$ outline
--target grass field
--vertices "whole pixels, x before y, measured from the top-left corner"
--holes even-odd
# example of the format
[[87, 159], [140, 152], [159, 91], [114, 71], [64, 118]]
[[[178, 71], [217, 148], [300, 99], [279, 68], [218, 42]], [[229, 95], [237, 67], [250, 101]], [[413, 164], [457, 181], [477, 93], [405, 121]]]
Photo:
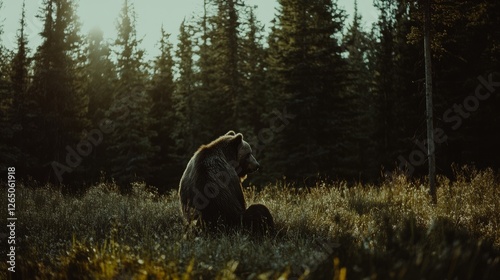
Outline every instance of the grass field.
[[[491, 170], [481, 171], [463, 167], [452, 181], [442, 177], [438, 179], [438, 205], [432, 206], [423, 181], [409, 181], [403, 176], [395, 176], [376, 186], [361, 185], [349, 186], [342, 182], [318, 182], [316, 186], [308, 189], [281, 182], [258, 191], [251, 188], [244, 190], [248, 204], [261, 203], [267, 205], [273, 214], [278, 228], [277, 235], [266, 238], [255, 238], [242, 233], [211, 235], [193, 233], [185, 230], [180, 214], [177, 193], [161, 195], [139, 183], [134, 185], [130, 194], [122, 196], [114, 184], [100, 184], [89, 189], [85, 194], [77, 196], [62, 195], [61, 191], [48, 187], [18, 186], [16, 194], [17, 228], [17, 258], [15, 275], [8, 272], [5, 260], [0, 263], [0, 278], [51, 279], [315, 279], [500, 279], [500, 179]], [[6, 206], [0, 209], [1, 217], [7, 217]], [[5, 246], [1, 246], [2, 256], [6, 257]]]

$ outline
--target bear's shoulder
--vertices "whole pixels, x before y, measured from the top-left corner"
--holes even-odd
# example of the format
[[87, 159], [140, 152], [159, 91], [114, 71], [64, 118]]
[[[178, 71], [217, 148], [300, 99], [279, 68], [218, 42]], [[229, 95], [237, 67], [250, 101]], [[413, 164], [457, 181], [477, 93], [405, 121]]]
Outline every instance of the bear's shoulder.
[[203, 160], [210, 157], [220, 157], [221, 155], [225, 155], [232, 154], [237, 152], [238, 143], [233, 136], [224, 135], [216, 139], [208, 144], [203, 145], [198, 149], [197, 153], [199, 157]]

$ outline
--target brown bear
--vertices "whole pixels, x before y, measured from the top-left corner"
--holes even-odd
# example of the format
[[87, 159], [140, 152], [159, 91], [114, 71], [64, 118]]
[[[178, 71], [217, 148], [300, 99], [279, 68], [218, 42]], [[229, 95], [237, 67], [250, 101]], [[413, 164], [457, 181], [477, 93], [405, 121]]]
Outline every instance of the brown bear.
[[260, 204], [252, 205], [247, 210], [241, 184], [248, 174], [257, 171], [260, 165], [252, 154], [252, 150], [249, 144], [243, 140], [242, 134], [231, 131], [206, 145], [202, 145], [196, 152], [188, 163], [180, 182], [179, 193], [182, 213], [188, 223], [201, 224], [203, 228], [213, 229], [234, 228], [242, 227], [256, 233], [265, 233], [274, 229], [274, 221], [267, 207]]

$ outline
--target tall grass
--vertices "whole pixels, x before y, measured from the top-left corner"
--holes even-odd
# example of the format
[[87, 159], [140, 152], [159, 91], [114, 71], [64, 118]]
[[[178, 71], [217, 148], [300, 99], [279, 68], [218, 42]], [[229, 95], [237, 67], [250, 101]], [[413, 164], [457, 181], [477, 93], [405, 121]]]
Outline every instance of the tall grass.
[[[443, 177], [438, 179], [438, 205], [432, 205], [424, 181], [411, 181], [402, 175], [393, 176], [377, 186], [365, 185], [348, 186], [343, 182], [319, 182], [312, 188], [291, 187], [285, 182], [268, 186], [260, 191], [250, 187], [244, 191], [248, 204], [261, 203], [267, 205], [273, 214], [278, 230], [277, 235], [266, 238], [256, 238], [243, 233], [211, 235], [191, 232], [185, 228], [180, 214], [177, 193], [161, 195], [139, 183], [133, 185], [131, 194], [122, 195], [114, 184], [100, 184], [91, 188], [82, 196], [67, 196], [50, 187], [31, 188], [19, 186], [17, 190], [18, 244], [18, 258], [16, 278], [63, 279], [197, 279], [201, 278], [236, 279], [345, 279], [497, 279], [500, 272], [500, 182], [491, 170], [479, 171], [465, 167], [459, 171], [453, 181]], [[2, 261], [0, 278], [13, 277], [7, 271], [7, 264]], [[8, 216], [3, 206], [0, 211], [3, 217]], [[1, 255], [7, 254], [3, 246]]]

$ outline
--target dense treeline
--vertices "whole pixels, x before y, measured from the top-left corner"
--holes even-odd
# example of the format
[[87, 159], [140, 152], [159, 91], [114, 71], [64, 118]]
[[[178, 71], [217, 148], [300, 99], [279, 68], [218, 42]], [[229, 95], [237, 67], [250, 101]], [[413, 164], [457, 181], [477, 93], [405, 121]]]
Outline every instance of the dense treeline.
[[[303, 182], [320, 177], [376, 181], [383, 172], [402, 168], [417, 176], [425, 170], [425, 108], [422, 36], [422, 12], [418, 1], [374, 0], [380, 19], [368, 30], [356, 9], [350, 22], [346, 22], [347, 14], [333, 0], [279, 0], [279, 8], [268, 32], [255, 16], [254, 9], [240, 0], [204, 0], [204, 13], [182, 22], [176, 46], [163, 28], [159, 42], [160, 54], [151, 62], [147, 61], [135, 28], [137, 17], [132, 3], [125, 0], [118, 21], [118, 36], [109, 42], [98, 29], [83, 36], [75, 11], [75, 0], [44, 0], [39, 15], [44, 24], [41, 32], [42, 44], [30, 51], [24, 31], [26, 25], [24, 11], [21, 17], [16, 48], [11, 50], [0, 45], [0, 167], [16, 166], [19, 174], [26, 178], [68, 185], [88, 185], [99, 180], [114, 180], [125, 187], [132, 181], [143, 180], [163, 190], [176, 187], [185, 165], [197, 147], [232, 129], [243, 133], [252, 145], [264, 169], [252, 178], [257, 184], [285, 177]], [[436, 0], [432, 6], [437, 158], [438, 172], [448, 174], [453, 163], [471, 163], [498, 168], [500, 152], [500, 98], [498, 94], [500, 75], [500, 2], [491, 0], [481, 2]]]

